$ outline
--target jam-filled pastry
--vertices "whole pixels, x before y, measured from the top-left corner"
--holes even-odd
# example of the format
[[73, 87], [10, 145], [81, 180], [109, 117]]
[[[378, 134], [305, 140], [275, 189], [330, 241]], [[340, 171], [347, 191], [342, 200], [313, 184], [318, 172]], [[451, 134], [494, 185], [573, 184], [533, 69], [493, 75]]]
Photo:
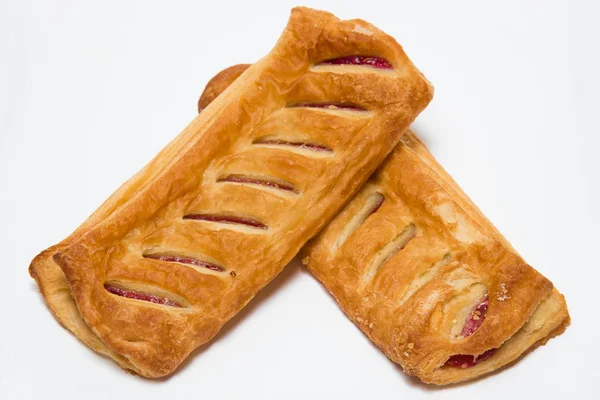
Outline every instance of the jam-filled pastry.
[[[447, 384], [473, 378], [502, 367], [562, 332], [570, 322], [564, 298], [551, 284], [523, 261], [505, 239], [470, 200], [414, 134], [408, 130], [386, 162], [341, 213], [303, 251], [303, 260], [335, 297], [348, 315], [389, 357], [426, 382]], [[199, 109], [206, 107], [221, 91], [250, 65], [240, 64], [224, 70], [215, 77], [200, 98]], [[486, 326], [475, 336], [486, 320]]]
[[427, 383], [443, 385], [471, 379], [498, 369], [564, 331], [570, 320], [564, 297], [554, 288], [551, 282], [526, 263], [439, 164], [413, 133], [407, 132], [385, 162], [345, 207], [301, 252], [302, 261], [329, 291], [352, 321], [392, 360], [402, 366], [405, 371]]
[[[171, 373], [193, 349], [206, 342], [294, 257], [309, 238], [313, 237], [374, 171], [399, 140], [404, 131], [432, 98], [432, 87], [410, 61], [395, 40], [362, 20], [340, 21], [331, 14], [297, 7], [277, 44], [269, 54], [247, 70], [148, 165], [126, 183], [70, 238], [35, 259], [31, 269], [56, 315], [78, 335], [87, 326], [96, 337], [83, 339], [93, 348], [114, 358], [123, 366], [147, 377], [159, 377]], [[61, 280], [51, 263], [58, 264], [69, 284], [52, 286], [53, 279]], [[69, 293], [75, 298], [76, 308], [65, 300]], [[79, 311], [82, 322], [72, 316]]]
[[[37, 282], [44, 299], [56, 318], [64, 327], [72, 332], [84, 343], [98, 353], [112, 357], [116, 361], [125, 369], [135, 371], [135, 367], [125, 358], [116, 353], [106, 346], [88, 327], [80, 314], [63, 272], [53, 259], [53, 255], [65, 249], [85, 232], [112, 212], [117, 204], [113, 200], [120, 192], [116, 192], [100, 207], [70, 236], [59, 244], [51, 247], [38, 255], [32, 262], [29, 269], [31, 275]], [[248, 68], [249, 64], [241, 64], [227, 68], [216, 75], [208, 83], [200, 98], [198, 105], [199, 113]], [[133, 186], [125, 194], [132, 193]]]

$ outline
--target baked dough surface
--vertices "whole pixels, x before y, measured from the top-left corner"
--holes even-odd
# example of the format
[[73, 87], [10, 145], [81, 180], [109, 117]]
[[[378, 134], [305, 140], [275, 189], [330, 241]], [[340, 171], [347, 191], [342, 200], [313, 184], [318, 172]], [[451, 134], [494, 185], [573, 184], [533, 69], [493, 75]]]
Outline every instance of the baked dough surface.
[[[395, 40], [362, 20], [340, 21], [331, 14], [297, 7], [276, 46], [268, 55], [248, 69], [151, 162], [110, 197], [76, 232], [59, 244], [41, 253], [31, 264], [30, 271], [56, 318], [93, 349], [114, 359], [123, 367], [150, 378], [171, 374], [192, 350], [208, 341], [278, 273], [356, 191], [382, 161], [432, 96], [432, 87], [416, 69]], [[336, 65], [318, 66], [324, 60], [364, 54], [383, 58], [392, 64], [392, 69]], [[162, 304], [128, 297], [125, 292], [163, 299]], [[315, 151], [315, 143], [328, 151]], [[310, 146], [289, 145], [307, 142]]]
[[[565, 330], [570, 320], [564, 297], [544, 278], [526, 264], [511, 246], [440, 165], [414, 133], [408, 130], [395, 149], [378, 171], [331, 223], [301, 251], [304, 261], [329, 290], [352, 320], [393, 360], [404, 366], [407, 371], [426, 382], [448, 384], [477, 377], [505, 366]], [[489, 311], [488, 332], [496, 332], [496, 338], [481, 333], [476, 337], [460, 338], [465, 315], [490, 294], [487, 284], [494, 288], [493, 314]], [[438, 348], [438, 361], [456, 354], [489, 355], [499, 342], [499, 350], [475, 366], [464, 369], [445, 365], [428, 364], [429, 351], [436, 351], [436, 347], [426, 348], [433, 342]], [[211, 81], [218, 90], [206, 90], [198, 103], [203, 108], [247, 68], [248, 64], [241, 64], [222, 71]], [[515, 316], [512, 325], [497, 328]], [[378, 261], [376, 271], [372, 271], [373, 261]], [[520, 287], [513, 283], [522, 279]], [[518, 289], [520, 296], [512, 298]], [[423, 308], [426, 314], [418, 315]]]
[[[393, 361], [401, 365], [405, 371], [427, 383], [443, 385], [474, 378], [498, 369], [564, 331], [570, 320], [564, 297], [553, 287], [552, 283], [527, 264], [436, 161], [416, 135], [409, 131], [371, 178], [341, 212], [302, 250], [302, 261], [325, 286], [351, 320]], [[473, 309], [488, 298], [487, 314], [478, 313], [476, 319], [485, 318], [474, 333], [463, 337], [462, 331]], [[456, 367], [446, 364], [450, 357], [457, 355], [479, 356], [494, 350], [494, 354], [473, 366]], [[380, 198], [378, 208], [368, 206], [374, 198]]]

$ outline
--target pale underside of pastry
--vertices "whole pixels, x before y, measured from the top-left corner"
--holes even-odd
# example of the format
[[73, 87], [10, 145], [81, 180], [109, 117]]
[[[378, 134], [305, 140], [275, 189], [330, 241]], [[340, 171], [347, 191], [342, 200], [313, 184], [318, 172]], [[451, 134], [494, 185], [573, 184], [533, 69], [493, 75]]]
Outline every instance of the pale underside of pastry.
[[[332, 294], [346, 313], [375, 344], [392, 360], [402, 365], [406, 372], [426, 382], [443, 385], [475, 378], [503, 367], [565, 330], [570, 320], [565, 300], [552, 284], [526, 263], [441, 166], [414, 133], [408, 131], [384, 163], [346, 207], [301, 252], [303, 261]], [[209, 83], [210, 87], [222, 90], [250, 65], [240, 64], [222, 71]], [[205, 90], [199, 101], [199, 111], [219, 94], [219, 90]]]
[[122, 186], [71, 236], [40, 254], [32, 263], [29, 271], [39, 285], [44, 298], [59, 321], [93, 349], [114, 359], [123, 367], [149, 378], [171, 374], [191, 351], [210, 340], [229, 320], [297, 254], [301, 247], [323, 227], [370, 176], [432, 97], [432, 88], [392, 38], [362, 20], [341, 21], [330, 14], [303, 8], [294, 9], [287, 27], [272, 52], [248, 69], [142, 170]]

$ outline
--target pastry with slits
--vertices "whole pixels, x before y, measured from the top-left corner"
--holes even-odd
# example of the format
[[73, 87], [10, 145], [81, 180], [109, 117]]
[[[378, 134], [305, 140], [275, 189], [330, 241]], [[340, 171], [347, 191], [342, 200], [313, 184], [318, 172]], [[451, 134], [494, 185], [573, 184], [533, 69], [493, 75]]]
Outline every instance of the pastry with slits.
[[[501, 368], [566, 329], [570, 319], [564, 298], [549, 281], [524, 262], [511, 246], [438, 163], [415, 134], [408, 130], [385, 162], [343, 210], [302, 250], [303, 260], [333, 295], [347, 315], [393, 360], [401, 364], [406, 371], [426, 382], [443, 385], [474, 378]], [[210, 82], [223, 89], [249, 66], [241, 64], [223, 71]], [[200, 99], [199, 110], [219, 95], [218, 91], [206, 90]]]
[[[113, 195], [71, 237], [36, 257], [30, 269], [56, 316], [95, 349], [108, 355], [125, 367], [149, 378], [170, 374], [193, 349], [206, 342], [262, 288], [281, 271], [307, 241], [312, 238], [379, 165], [432, 96], [432, 88], [394, 40], [371, 25], [361, 20], [341, 21], [330, 14], [303, 8], [294, 9], [287, 27], [272, 52], [246, 71], [153, 160]], [[56, 264], [64, 274], [69, 286], [60, 286]], [[72, 294], [76, 307], [64, 299]]]
[[564, 297], [554, 288], [551, 282], [526, 263], [437, 162], [413, 133], [407, 132], [385, 162], [341, 212], [302, 251], [302, 261], [330, 292], [351, 320], [392, 360], [400, 364], [406, 372], [426, 382], [443, 385], [474, 378], [498, 369], [564, 331], [570, 320]]

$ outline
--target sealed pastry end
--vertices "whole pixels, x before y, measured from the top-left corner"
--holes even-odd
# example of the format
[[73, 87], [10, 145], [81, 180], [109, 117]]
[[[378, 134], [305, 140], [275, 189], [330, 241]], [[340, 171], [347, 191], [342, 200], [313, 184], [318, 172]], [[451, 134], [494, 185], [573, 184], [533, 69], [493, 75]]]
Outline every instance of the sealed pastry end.
[[[205, 109], [211, 95], [198, 105], [204, 111], [141, 172], [117, 191], [78, 231], [64, 242], [51, 260], [62, 273], [74, 302], [59, 306], [78, 316], [117, 362], [125, 358], [135, 371], [148, 378], [171, 374], [194, 349], [212, 339], [224, 325], [282, 270], [309, 238], [313, 237], [380, 164], [431, 97], [432, 90], [395, 40], [371, 25], [361, 21], [341, 21], [330, 14], [299, 7], [293, 10], [288, 25], [271, 53], [242, 73], [243, 65], [231, 74], [239, 77]], [[331, 61], [355, 54], [359, 56], [355, 66]], [[74, 319], [66, 324], [85, 341], [90, 338], [76, 327]], [[329, 63], [326, 69], [312, 68], [321, 62]], [[146, 251], [150, 249], [160, 249], [160, 253]], [[212, 85], [228, 78], [218, 78]]]

